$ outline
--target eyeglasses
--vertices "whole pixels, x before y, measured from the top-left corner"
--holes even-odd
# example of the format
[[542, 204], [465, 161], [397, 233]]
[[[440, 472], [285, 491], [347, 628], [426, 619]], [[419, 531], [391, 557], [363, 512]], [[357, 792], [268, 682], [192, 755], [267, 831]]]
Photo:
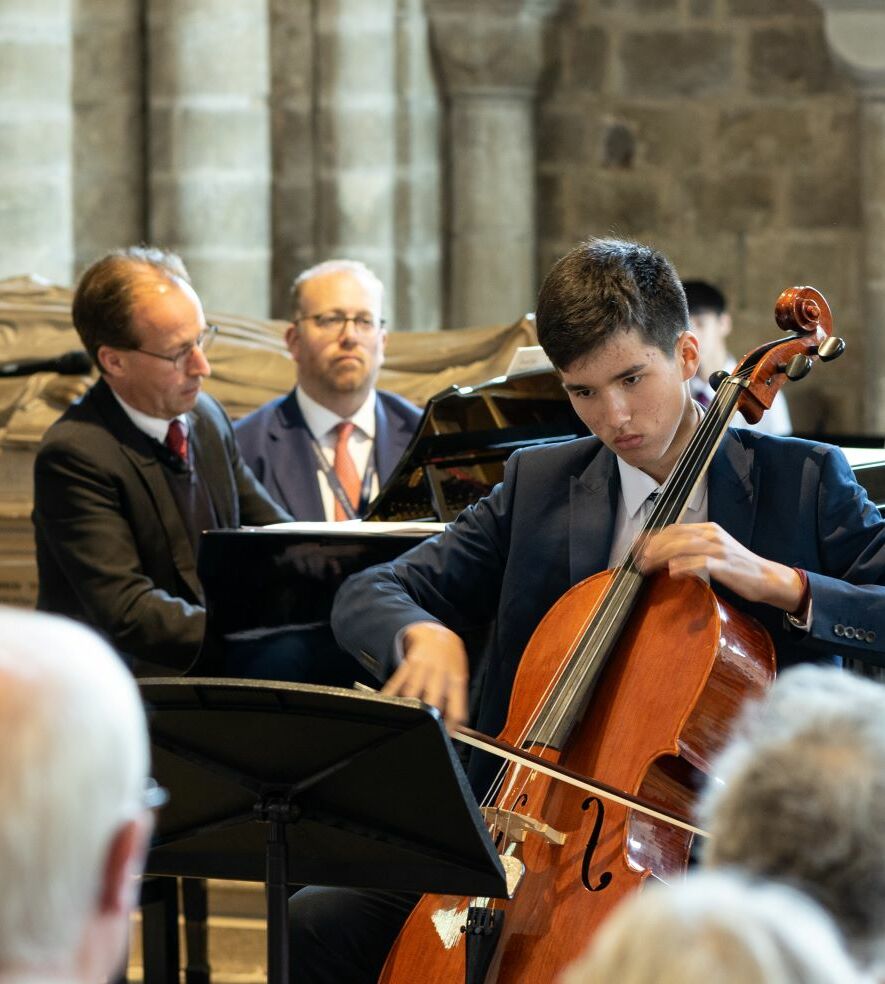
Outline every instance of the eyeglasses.
[[197, 337], [194, 341], [183, 347], [174, 355], [170, 355], [153, 352], [139, 347], [132, 347], [129, 351], [134, 351], [172, 363], [176, 371], [180, 372], [184, 370], [195, 349], [205, 352], [209, 348], [219, 329], [214, 325], [208, 325]]
[[369, 336], [379, 329], [384, 327], [385, 323], [384, 319], [376, 319], [371, 316], [365, 315], [347, 316], [342, 313], [332, 312], [307, 316], [303, 316], [297, 320], [311, 321], [322, 331], [338, 334], [345, 329], [348, 323], [352, 323], [356, 335]]

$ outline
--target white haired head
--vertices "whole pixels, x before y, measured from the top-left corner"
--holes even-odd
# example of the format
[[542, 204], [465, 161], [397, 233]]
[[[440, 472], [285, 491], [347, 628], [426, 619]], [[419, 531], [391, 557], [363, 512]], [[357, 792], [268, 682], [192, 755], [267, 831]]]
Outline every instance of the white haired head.
[[588, 949], [561, 977], [559, 984], [721, 984], [858, 984], [863, 980], [852, 963], [831, 920], [815, 903], [786, 886], [751, 883], [734, 874], [700, 872], [670, 886], [654, 884], [627, 898], [601, 928]]
[[[115, 843], [124, 829], [135, 829], [143, 813], [142, 805], [148, 766], [148, 745], [145, 719], [135, 682], [114, 652], [92, 631], [69, 620], [42, 614], [0, 608], [0, 908], [0, 973], [12, 970], [70, 972], [85, 969], [112, 972], [120, 952], [96, 958], [94, 940], [100, 936], [105, 944], [111, 939], [107, 926], [95, 929], [97, 911], [114, 909], [106, 878], [112, 854], [129, 856]], [[128, 897], [135, 893], [133, 862], [119, 859]], [[126, 912], [115, 912], [116, 925], [125, 923]], [[143, 831], [130, 837], [133, 843], [144, 840], [145, 822]], [[140, 844], [130, 854], [140, 857]], [[123, 939], [114, 939], [117, 952]]]
[[765, 698], [747, 709], [731, 742], [713, 765], [713, 777], [698, 807], [701, 820], [711, 835], [705, 851], [705, 864], [714, 867], [735, 866], [752, 874], [793, 884], [819, 902], [835, 918], [857, 959], [870, 966], [882, 965], [885, 957], [885, 686], [836, 669], [805, 666], [785, 671]]

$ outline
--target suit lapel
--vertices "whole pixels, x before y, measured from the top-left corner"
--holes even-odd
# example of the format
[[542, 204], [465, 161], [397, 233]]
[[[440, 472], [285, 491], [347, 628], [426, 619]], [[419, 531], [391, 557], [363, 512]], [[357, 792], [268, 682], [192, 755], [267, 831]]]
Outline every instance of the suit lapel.
[[193, 449], [193, 459], [198, 468], [199, 474], [210, 497], [218, 523], [221, 528], [229, 528], [239, 525], [238, 511], [235, 507], [234, 498], [236, 491], [232, 484], [230, 474], [227, 465], [228, 455], [219, 432], [204, 419], [203, 413], [198, 409], [188, 414], [189, 426], [189, 440]]
[[570, 492], [570, 579], [573, 584], [591, 575], [607, 569], [614, 533], [614, 523], [618, 506], [619, 482], [614, 453], [601, 446], [590, 464], [580, 476], [572, 476]]
[[300, 520], [323, 520], [325, 516], [319, 485], [316, 478], [315, 454], [312, 446], [310, 434], [293, 391], [275, 410], [268, 429], [268, 440], [274, 442], [275, 449], [274, 454], [268, 456], [268, 465], [272, 480], [268, 486], [278, 488], [293, 517]]
[[134, 464], [134, 472], [147, 489], [156, 510], [156, 518], [166, 537], [171, 558], [183, 580], [198, 600], [204, 596], [196, 573], [195, 557], [184, 524], [156, 453], [153, 441], [136, 427], [119, 404], [104, 380], [100, 380], [95, 387], [96, 403], [108, 429], [118, 441], [122, 452]]
[[410, 435], [404, 437], [403, 432], [409, 429], [401, 418], [393, 416], [383, 402], [380, 393], [376, 395], [375, 416], [376, 420], [375, 449], [376, 465], [379, 477], [379, 484], [383, 485], [398, 463], [403, 449], [408, 443]]
[[710, 467], [708, 479], [708, 520], [717, 523], [742, 544], [749, 546], [752, 540], [758, 496], [755, 484], [758, 480], [758, 475], [754, 473], [752, 454], [743, 445], [734, 429], [729, 429], [716, 452]]

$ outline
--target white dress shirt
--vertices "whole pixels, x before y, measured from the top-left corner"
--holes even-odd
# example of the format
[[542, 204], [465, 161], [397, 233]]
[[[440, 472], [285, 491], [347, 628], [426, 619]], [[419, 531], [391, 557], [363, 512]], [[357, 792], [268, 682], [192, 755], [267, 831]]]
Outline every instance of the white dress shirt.
[[[163, 444], [165, 444], [168, 430], [171, 420], [153, 417], [132, 407], [127, 403], [111, 388], [112, 393], [124, 411], [136, 427], [144, 433]], [[185, 438], [189, 433], [189, 427], [186, 415], [182, 414], [173, 419], [179, 420], [184, 429]]]
[[[319, 444], [326, 460], [333, 468], [337, 438], [336, 427], [343, 421], [352, 421], [355, 425], [348, 442], [348, 449], [358, 474], [363, 478], [373, 452], [376, 427], [375, 409], [376, 399], [375, 389], [371, 390], [365, 402], [352, 416], [344, 419], [314, 400], [300, 387], [296, 387], [295, 393], [297, 402], [309, 429]], [[330, 522], [335, 520], [335, 496], [323, 470], [317, 464], [316, 471], [325, 518]], [[377, 468], [373, 475], [369, 496], [373, 498], [380, 489]]]
[[[617, 458], [620, 480], [620, 492], [609, 564], [610, 568], [616, 567], [624, 561], [631, 546], [642, 530], [651, 513], [652, 505], [648, 500], [649, 494], [660, 490], [660, 485], [649, 475]], [[680, 522], [685, 523], [706, 522], [708, 517], [707, 490], [707, 479], [705, 474], [694, 492]]]

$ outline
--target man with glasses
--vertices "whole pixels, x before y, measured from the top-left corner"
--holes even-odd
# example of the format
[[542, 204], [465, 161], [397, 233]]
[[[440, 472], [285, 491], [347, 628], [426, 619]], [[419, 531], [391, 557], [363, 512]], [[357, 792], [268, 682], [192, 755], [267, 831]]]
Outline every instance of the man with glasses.
[[180, 258], [157, 249], [141, 247], [110, 253], [92, 265], [81, 278], [73, 302], [73, 324], [100, 373], [99, 381], [46, 432], [35, 462], [34, 520], [39, 578], [38, 608], [74, 617], [99, 629], [125, 657], [137, 676], [183, 671], [193, 662], [202, 641], [205, 619], [202, 590], [196, 573], [196, 550], [201, 530], [278, 522], [291, 518], [272, 501], [240, 457], [228, 418], [219, 404], [200, 390], [211, 369], [204, 353], [213, 335]]
[[77, 984], [113, 979], [122, 967], [127, 951], [130, 915], [138, 897], [138, 881], [153, 823], [151, 808], [162, 803], [162, 792], [148, 778], [148, 739], [145, 717], [135, 683], [111, 649], [93, 632], [66, 619], [0, 607], [0, 873], [0, 983], [13, 984], [56, 981]]
[[345, 520], [359, 517], [393, 470], [408, 445], [420, 419], [420, 411], [401, 397], [375, 388], [384, 353], [386, 334], [381, 316], [383, 287], [379, 279], [361, 262], [334, 259], [308, 269], [297, 277], [292, 288], [293, 319], [286, 334], [286, 343], [297, 366], [297, 387], [283, 398], [272, 401], [237, 423], [236, 433], [244, 458], [277, 502], [300, 520]]

